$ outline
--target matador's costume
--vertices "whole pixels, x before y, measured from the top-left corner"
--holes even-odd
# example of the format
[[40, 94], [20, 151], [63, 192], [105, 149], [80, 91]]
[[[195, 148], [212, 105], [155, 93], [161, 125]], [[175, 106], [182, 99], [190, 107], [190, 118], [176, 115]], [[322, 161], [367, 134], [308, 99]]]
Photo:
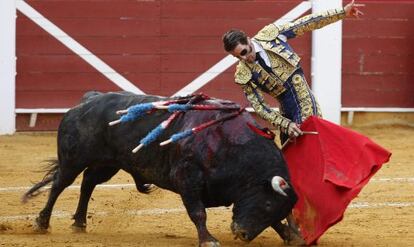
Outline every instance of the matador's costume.
[[[255, 35], [252, 41], [264, 50], [261, 54], [267, 56], [268, 64], [261, 62], [255, 63], [239, 62], [235, 75], [235, 80], [242, 88], [255, 111], [263, 118], [281, 129], [286, 129], [291, 121], [298, 123], [302, 123], [307, 117], [314, 115], [321, 116], [320, 108], [313, 95], [306, 81], [299, 62], [300, 58], [286, 42], [288, 38], [293, 38], [306, 32], [321, 28], [336, 21], [343, 19], [345, 15], [343, 8], [339, 8], [305, 16], [293, 22], [278, 26], [274, 24], [267, 25]], [[280, 113], [271, 109], [264, 101], [261, 91], [269, 94], [278, 100], [280, 104]]]
[[[257, 63], [239, 62], [235, 76], [236, 83], [240, 85], [254, 109], [261, 117], [282, 129], [287, 129], [290, 122], [302, 123], [301, 129], [305, 131], [316, 131], [319, 135], [306, 135], [284, 148], [284, 153], [295, 190], [298, 195], [298, 201], [295, 206], [294, 213], [300, 226], [302, 234], [307, 244], [316, 244], [320, 236], [330, 227], [342, 219], [345, 210], [353, 198], [357, 196], [362, 188], [382, 165], [388, 161], [391, 153], [359, 134], [314, 116], [321, 116], [321, 111], [306, 81], [299, 62], [300, 58], [286, 42], [288, 38], [293, 38], [306, 32], [320, 28], [344, 18], [346, 12], [341, 8], [310, 15], [301, 18], [291, 23], [279, 26], [272, 24], [265, 27], [251, 40], [256, 50]], [[268, 93], [280, 102], [280, 113], [273, 110], [264, 102], [261, 92]], [[286, 134], [282, 135], [282, 139], [287, 138]]]

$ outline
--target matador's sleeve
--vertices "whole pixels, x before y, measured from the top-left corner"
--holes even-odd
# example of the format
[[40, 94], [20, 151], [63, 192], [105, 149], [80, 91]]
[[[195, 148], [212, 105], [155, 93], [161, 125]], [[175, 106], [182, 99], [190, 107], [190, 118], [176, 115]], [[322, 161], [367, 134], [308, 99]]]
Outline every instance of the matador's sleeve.
[[282, 130], [286, 130], [291, 120], [284, 117], [277, 111], [268, 106], [268, 104], [264, 100], [262, 93], [258, 89], [253, 87], [250, 83], [244, 84], [246, 85], [241, 85], [244, 92], [246, 96], [252, 107], [259, 116], [269, 122], [274, 126]]
[[250, 83], [244, 84], [246, 85], [241, 85], [244, 92], [248, 100], [255, 111], [260, 117], [266, 120], [276, 127], [282, 130], [286, 130], [291, 120], [288, 119], [282, 116], [279, 112], [272, 109], [265, 103], [262, 93], [258, 89], [253, 87]]
[[278, 33], [283, 35], [289, 38], [293, 38], [300, 35], [304, 34], [306, 32], [315, 30], [345, 18], [345, 12], [343, 8], [336, 8], [338, 9], [333, 9], [313, 14], [307, 15], [294, 21], [280, 26], [276, 26], [279, 32]]
[[260, 117], [266, 120], [276, 127], [282, 130], [286, 130], [288, 126], [291, 121], [283, 116], [278, 112], [270, 108], [265, 102], [262, 94], [259, 90], [254, 84], [252, 80], [252, 74], [250, 70], [247, 65], [242, 62], [240, 62], [237, 67], [235, 75], [235, 82], [241, 86], [248, 100], [255, 111]]

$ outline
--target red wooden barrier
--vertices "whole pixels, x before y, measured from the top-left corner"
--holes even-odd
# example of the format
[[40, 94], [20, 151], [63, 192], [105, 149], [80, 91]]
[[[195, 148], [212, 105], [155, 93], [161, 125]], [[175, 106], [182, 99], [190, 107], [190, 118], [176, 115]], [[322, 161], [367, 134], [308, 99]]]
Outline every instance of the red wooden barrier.
[[[90, 1], [70, 0], [50, 1], [28, 0], [26, 2], [117, 71], [148, 94], [172, 95], [208, 69], [226, 55], [222, 48], [221, 35], [230, 28], [237, 27], [252, 35], [265, 25], [282, 16], [302, 1], [138, 1], [124, 0]], [[414, 1], [360, 1], [365, 3], [364, 17], [358, 20], [344, 20], [343, 31], [343, 92], [342, 105], [346, 107], [355, 106], [388, 107], [414, 107], [414, 87], [410, 80], [414, 66], [413, 27]], [[17, 79], [16, 86], [17, 108], [47, 108], [70, 107], [78, 103], [80, 96], [88, 90], [117, 91], [118, 87], [29, 19], [18, 11], [17, 26]], [[233, 83], [234, 65], [208, 84], [199, 90], [211, 96], [234, 100], [242, 104], [247, 103], [239, 87]], [[311, 34], [306, 34], [302, 37], [291, 41], [292, 46], [302, 57], [302, 64], [310, 82]], [[18, 123], [18, 129], [26, 129], [24, 124]]]

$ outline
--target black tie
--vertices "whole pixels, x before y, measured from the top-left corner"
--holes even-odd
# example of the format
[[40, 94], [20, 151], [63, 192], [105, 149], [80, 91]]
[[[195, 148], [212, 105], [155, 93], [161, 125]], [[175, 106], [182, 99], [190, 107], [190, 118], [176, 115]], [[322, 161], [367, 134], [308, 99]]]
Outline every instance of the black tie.
[[263, 69], [265, 69], [268, 73], [272, 73], [272, 71], [270, 67], [265, 63], [264, 59], [260, 56], [259, 52], [257, 52], [256, 55], [256, 59]]

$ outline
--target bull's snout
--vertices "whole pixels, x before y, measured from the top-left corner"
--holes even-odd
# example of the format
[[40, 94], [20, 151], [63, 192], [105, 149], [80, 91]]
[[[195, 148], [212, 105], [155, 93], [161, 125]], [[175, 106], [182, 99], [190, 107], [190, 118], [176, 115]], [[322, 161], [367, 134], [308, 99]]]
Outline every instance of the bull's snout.
[[235, 237], [235, 239], [239, 238], [240, 240], [248, 242], [250, 241], [249, 235], [248, 235], [247, 231], [242, 229], [237, 223], [233, 222], [231, 224], [231, 228], [232, 232]]

